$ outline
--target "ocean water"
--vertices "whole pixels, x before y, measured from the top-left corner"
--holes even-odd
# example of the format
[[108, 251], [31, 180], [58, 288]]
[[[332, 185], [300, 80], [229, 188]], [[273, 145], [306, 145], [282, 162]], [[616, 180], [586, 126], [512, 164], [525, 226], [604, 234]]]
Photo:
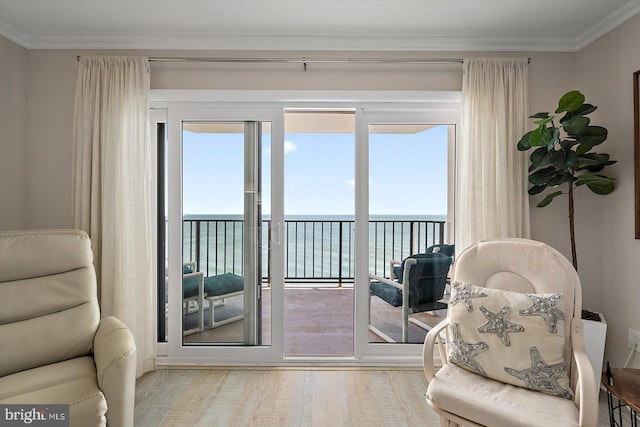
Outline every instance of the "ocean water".
[[[288, 280], [352, 280], [354, 275], [355, 224], [353, 216], [342, 215], [320, 216], [297, 215], [285, 218], [284, 236], [286, 264], [285, 275]], [[242, 275], [242, 261], [243, 223], [241, 215], [185, 215], [183, 226], [183, 257], [185, 261], [196, 260], [200, 270], [208, 276], [229, 272]], [[369, 227], [369, 272], [380, 275], [387, 275], [389, 259], [401, 260], [414, 253], [423, 252], [428, 246], [447, 241], [445, 221], [446, 215], [403, 216], [370, 216]], [[268, 235], [269, 217], [263, 218], [262, 239], [262, 273], [264, 278], [269, 277], [269, 242]]]

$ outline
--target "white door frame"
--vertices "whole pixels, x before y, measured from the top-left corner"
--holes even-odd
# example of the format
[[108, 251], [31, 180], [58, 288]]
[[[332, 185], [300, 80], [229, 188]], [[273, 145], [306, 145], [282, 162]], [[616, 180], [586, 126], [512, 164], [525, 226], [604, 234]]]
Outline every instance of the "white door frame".
[[[250, 120], [271, 122], [271, 171], [284, 171], [284, 109], [356, 109], [355, 171], [356, 175], [355, 199], [356, 213], [356, 262], [354, 338], [355, 346], [353, 357], [284, 357], [283, 345], [284, 254], [281, 237], [272, 239], [271, 275], [272, 279], [272, 333], [270, 346], [182, 346], [181, 322], [169, 322], [166, 356], [159, 356], [158, 364], [167, 365], [182, 365], [353, 366], [387, 365], [418, 366], [422, 364], [422, 344], [369, 344], [368, 339], [369, 294], [368, 287], [368, 225], [362, 230], [363, 224], [368, 224], [368, 125], [369, 121], [428, 123], [457, 125], [460, 121], [461, 92], [455, 91], [420, 92], [416, 91], [247, 91], [172, 90], [151, 90], [151, 107], [167, 109], [169, 141], [181, 140], [181, 127], [174, 125], [183, 119], [200, 120]], [[181, 183], [174, 179], [169, 181], [169, 283], [181, 283], [181, 260], [182, 224], [171, 226], [171, 218], [182, 219]], [[283, 173], [271, 177], [271, 209], [272, 225], [280, 234], [284, 223], [284, 184]], [[173, 176], [181, 176], [182, 144], [170, 144], [168, 171]], [[181, 313], [181, 290], [179, 286], [169, 287], [169, 313]]]

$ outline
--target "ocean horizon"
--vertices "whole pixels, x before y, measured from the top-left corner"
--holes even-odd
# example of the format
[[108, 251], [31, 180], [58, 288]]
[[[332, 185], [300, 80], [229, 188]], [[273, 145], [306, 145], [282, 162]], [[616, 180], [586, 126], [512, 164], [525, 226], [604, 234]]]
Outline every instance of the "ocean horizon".
[[[324, 279], [352, 278], [355, 270], [355, 231], [353, 215], [290, 215], [285, 217], [286, 224], [282, 236], [286, 245], [286, 277], [291, 278]], [[227, 214], [219, 215], [191, 215], [184, 215], [183, 236], [183, 257], [185, 261], [198, 261], [200, 268], [207, 276], [229, 272], [242, 275], [243, 216]], [[380, 275], [387, 274], [389, 259], [403, 259], [410, 254], [424, 252], [429, 245], [446, 242], [446, 226], [442, 235], [438, 223], [446, 222], [446, 215], [371, 215], [369, 222], [369, 262], [371, 272]], [[262, 263], [263, 277], [268, 277], [269, 248], [269, 232], [267, 227], [262, 227]], [[199, 224], [199, 238], [196, 232], [195, 224]], [[269, 215], [263, 215], [263, 221], [269, 221]], [[201, 259], [194, 260], [197, 253]]]
[[[370, 215], [369, 219], [375, 221], [406, 221], [410, 220], [427, 221], [446, 221], [448, 215], [444, 214], [412, 215], [402, 214], [404, 215]], [[285, 215], [285, 220], [310, 220], [308, 221], [325, 220], [351, 221], [355, 220], [355, 215], [333, 214], [317, 215], [295, 214]], [[198, 220], [243, 220], [243, 214], [184, 214], [183, 220], [191, 221]], [[270, 220], [270, 215], [262, 215], [263, 220]]]

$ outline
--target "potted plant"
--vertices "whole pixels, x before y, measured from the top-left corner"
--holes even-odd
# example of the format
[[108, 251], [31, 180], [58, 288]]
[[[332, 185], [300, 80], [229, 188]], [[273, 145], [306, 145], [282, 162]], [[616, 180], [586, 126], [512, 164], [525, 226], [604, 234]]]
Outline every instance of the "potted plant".
[[[540, 194], [551, 189], [536, 207], [545, 207], [558, 197], [565, 194], [568, 196], [568, 210], [572, 260], [574, 268], [578, 269], [575, 239], [574, 210], [574, 191], [585, 187], [597, 194], [606, 195], [615, 190], [615, 180], [602, 174], [604, 168], [615, 163], [606, 153], [596, 153], [591, 150], [606, 141], [608, 132], [604, 127], [591, 125], [587, 116], [598, 108], [585, 102], [585, 97], [580, 91], [570, 91], [562, 96], [554, 113], [541, 112], [529, 117], [535, 119], [536, 129], [526, 133], [517, 144], [518, 150], [523, 151], [534, 149], [530, 155], [529, 180], [531, 186], [527, 192], [531, 195]], [[585, 344], [596, 374], [596, 379], [600, 376], [606, 331], [606, 323], [601, 314], [583, 310], [582, 318], [587, 320], [585, 324]]]

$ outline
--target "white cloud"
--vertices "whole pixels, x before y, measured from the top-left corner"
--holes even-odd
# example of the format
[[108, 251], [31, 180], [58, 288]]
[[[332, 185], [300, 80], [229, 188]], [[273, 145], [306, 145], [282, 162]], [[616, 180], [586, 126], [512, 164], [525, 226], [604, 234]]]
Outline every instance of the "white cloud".
[[297, 150], [297, 146], [291, 141], [289, 140], [285, 140], [284, 143], [284, 150], [285, 154], [291, 152], [293, 152]]
[[346, 181], [345, 180], [345, 184], [350, 187], [354, 188], [355, 186], [355, 179], [351, 179]]

